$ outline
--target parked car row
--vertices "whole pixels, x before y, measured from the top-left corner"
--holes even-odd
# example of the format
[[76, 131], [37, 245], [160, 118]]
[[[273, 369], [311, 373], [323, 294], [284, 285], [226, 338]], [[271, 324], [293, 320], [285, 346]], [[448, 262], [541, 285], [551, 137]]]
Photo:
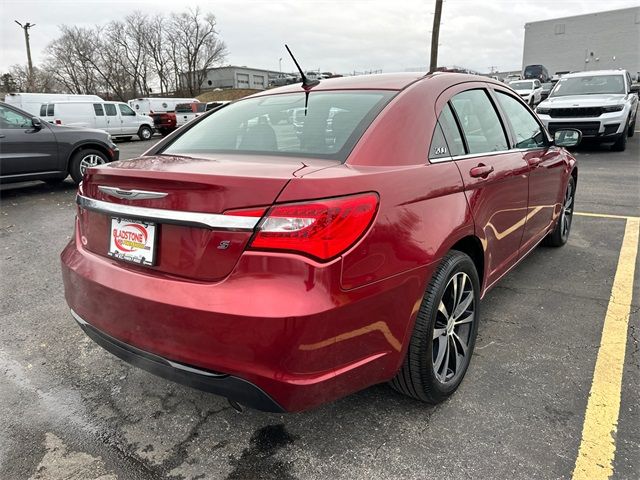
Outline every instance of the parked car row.
[[49, 183], [63, 181], [69, 174], [76, 183], [80, 182], [87, 168], [118, 160], [120, 151], [106, 132], [100, 130], [51, 124], [30, 113], [0, 101], [0, 183], [18, 182], [36, 180], [42, 180]]

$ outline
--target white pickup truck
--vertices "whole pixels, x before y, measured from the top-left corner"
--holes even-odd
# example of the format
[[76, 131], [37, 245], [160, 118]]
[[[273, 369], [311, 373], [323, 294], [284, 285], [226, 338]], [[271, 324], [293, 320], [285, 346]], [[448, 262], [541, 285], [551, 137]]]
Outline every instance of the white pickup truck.
[[583, 136], [603, 142], [614, 142], [613, 149], [617, 151], [625, 151], [628, 137], [633, 137], [635, 127], [639, 101], [637, 89], [631, 87], [631, 77], [626, 70], [603, 70], [572, 73], [563, 75], [546, 99], [537, 106], [536, 112], [552, 135], [557, 130], [571, 128], [580, 130]]
[[204, 103], [197, 102], [185, 103], [176, 105], [175, 111], [176, 117], [176, 125], [179, 127], [193, 120], [208, 111], [219, 108], [231, 102], [229, 101], [215, 101]]

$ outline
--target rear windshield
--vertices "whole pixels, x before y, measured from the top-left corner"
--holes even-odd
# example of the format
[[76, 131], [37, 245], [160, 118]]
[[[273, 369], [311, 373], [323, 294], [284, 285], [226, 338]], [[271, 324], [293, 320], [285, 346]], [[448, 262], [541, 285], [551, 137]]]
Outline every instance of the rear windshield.
[[599, 75], [595, 76], [585, 76], [566, 78], [561, 78], [552, 92], [550, 96], [555, 97], [573, 95], [604, 94], [625, 94], [625, 84], [623, 75]]
[[182, 104], [177, 104], [175, 108], [175, 112], [178, 113], [184, 113], [191, 112], [193, 111], [192, 104], [186, 103]]
[[516, 81], [514, 82], [510, 82], [509, 85], [514, 89], [532, 89], [533, 87], [533, 81]]
[[352, 148], [375, 117], [393, 96], [396, 92], [386, 91], [370, 91], [312, 92], [305, 92], [257, 97], [238, 101], [212, 113], [179, 136], [160, 153], [182, 155], [217, 153], [235, 153], [309, 157], [345, 161]]
[[542, 66], [540, 65], [531, 65], [526, 67], [524, 71], [525, 75], [538, 75], [542, 73]]

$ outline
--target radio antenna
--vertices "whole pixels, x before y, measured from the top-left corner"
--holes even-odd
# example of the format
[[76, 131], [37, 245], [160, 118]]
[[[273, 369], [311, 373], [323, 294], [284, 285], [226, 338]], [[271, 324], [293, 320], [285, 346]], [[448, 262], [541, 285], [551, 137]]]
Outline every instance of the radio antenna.
[[299, 72], [302, 80], [302, 84], [303, 88], [307, 89], [319, 84], [321, 82], [317, 79], [311, 80], [307, 78], [290, 49], [285, 43], [285, 47], [291, 57]]

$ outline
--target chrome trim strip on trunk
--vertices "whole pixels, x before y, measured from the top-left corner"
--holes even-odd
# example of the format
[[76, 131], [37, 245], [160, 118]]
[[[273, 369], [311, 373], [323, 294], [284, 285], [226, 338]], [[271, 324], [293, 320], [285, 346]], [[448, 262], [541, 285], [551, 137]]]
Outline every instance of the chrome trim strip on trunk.
[[214, 229], [218, 230], [239, 231], [253, 231], [260, 219], [255, 217], [238, 216], [160, 209], [117, 204], [93, 199], [77, 194], [76, 203], [83, 209], [130, 219], [142, 219], [155, 222]]
[[160, 192], [147, 191], [137, 190], [132, 189], [132, 190], [123, 189], [116, 187], [98, 186], [98, 190], [108, 195], [116, 197], [116, 198], [133, 200], [154, 199], [167, 197], [168, 193]]

